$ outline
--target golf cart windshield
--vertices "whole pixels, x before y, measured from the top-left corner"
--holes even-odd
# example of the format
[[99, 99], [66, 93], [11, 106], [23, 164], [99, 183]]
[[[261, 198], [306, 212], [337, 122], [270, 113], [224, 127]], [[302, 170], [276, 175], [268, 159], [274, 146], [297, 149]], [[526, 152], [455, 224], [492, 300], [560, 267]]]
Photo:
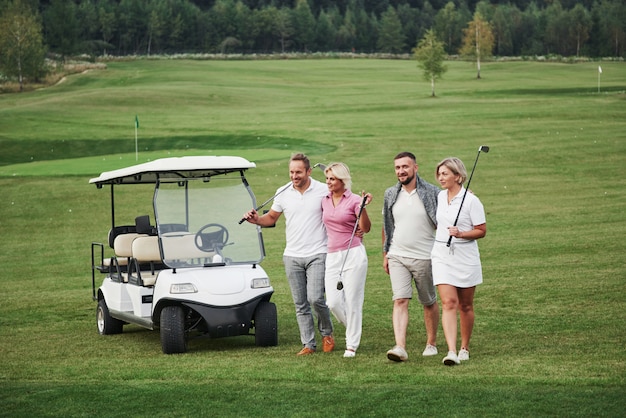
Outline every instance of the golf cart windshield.
[[243, 213], [253, 206], [252, 197], [241, 176], [228, 175], [191, 179], [165, 179], [157, 182], [154, 199], [155, 214], [164, 263], [171, 268], [214, 266], [229, 264], [259, 263], [265, 257], [261, 235], [257, 228], [251, 225], [242, 225], [238, 223]]

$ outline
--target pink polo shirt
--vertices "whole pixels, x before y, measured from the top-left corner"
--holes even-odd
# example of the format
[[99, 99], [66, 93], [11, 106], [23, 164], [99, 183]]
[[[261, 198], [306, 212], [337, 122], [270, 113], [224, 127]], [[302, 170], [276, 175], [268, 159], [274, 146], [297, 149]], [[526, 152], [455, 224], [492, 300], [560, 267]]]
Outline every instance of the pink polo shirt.
[[[348, 249], [349, 244], [362, 200], [362, 198], [348, 190], [346, 190], [343, 195], [337, 206], [333, 205], [332, 197], [329, 193], [322, 201], [323, 220], [328, 236], [328, 252], [330, 253]], [[356, 247], [361, 245], [362, 239], [355, 235], [352, 241], [351, 247]]]

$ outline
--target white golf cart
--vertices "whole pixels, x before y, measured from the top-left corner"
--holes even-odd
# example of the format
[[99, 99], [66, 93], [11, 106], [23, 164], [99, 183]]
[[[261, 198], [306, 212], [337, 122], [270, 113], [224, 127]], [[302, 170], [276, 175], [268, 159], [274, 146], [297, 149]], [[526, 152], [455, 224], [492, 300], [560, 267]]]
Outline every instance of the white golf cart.
[[[256, 204], [243, 172], [256, 165], [243, 158], [226, 156], [199, 156], [194, 157], [166, 158], [104, 173], [89, 181], [99, 188], [110, 185], [112, 222], [107, 245], [96, 242], [91, 244], [92, 267], [92, 298], [98, 301], [96, 316], [98, 332], [103, 335], [121, 333], [125, 324], [135, 324], [148, 329], [159, 329], [162, 351], [167, 354], [182, 353], [187, 350], [187, 341], [193, 336], [207, 336], [214, 338], [254, 334], [256, 346], [275, 346], [278, 342], [276, 305], [270, 301], [273, 291], [267, 274], [259, 264], [265, 255], [261, 229], [248, 223], [239, 224], [240, 216]], [[155, 225], [150, 225], [150, 215], [137, 216], [132, 224], [117, 225], [115, 217], [117, 205], [134, 205], [129, 201], [115, 202], [115, 188], [128, 186], [139, 187], [149, 185], [154, 188], [153, 203]], [[96, 290], [96, 275], [105, 274], [102, 283]]]

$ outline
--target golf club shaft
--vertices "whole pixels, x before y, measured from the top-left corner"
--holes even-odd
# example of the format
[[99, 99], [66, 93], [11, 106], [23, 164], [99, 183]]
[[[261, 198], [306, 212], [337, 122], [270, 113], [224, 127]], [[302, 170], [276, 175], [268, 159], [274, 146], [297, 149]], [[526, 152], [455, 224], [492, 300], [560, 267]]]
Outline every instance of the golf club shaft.
[[[257, 207], [256, 206], [255, 211], [257, 211], [261, 209], [267, 204], [273, 200], [280, 194], [289, 188], [292, 184], [293, 183], [288, 183], [284, 188], [279, 191], [273, 196]], [[241, 224], [247, 219], [243, 218], [239, 221], [239, 224]]]
[[[466, 196], [469, 189], [470, 185], [480, 154], [483, 149], [488, 153], [489, 147], [485, 146], [480, 146], [474, 164], [463, 195], [455, 221], [453, 226], [456, 226], [458, 222], [463, 204]], [[450, 247], [451, 243], [453, 237], [450, 235], [447, 243], [447, 247]]]
[[367, 195], [364, 195], [359, 210], [349, 243], [349, 245], [344, 257], [340, 271], [339, 277], [340, 279], [338, 283], [338, 289], [340, 284], [343, 288], [342, 283], [342, 277], [343, 271], [352, 242], [357, 229], [358, 225], [361, 215], [366, 203]]

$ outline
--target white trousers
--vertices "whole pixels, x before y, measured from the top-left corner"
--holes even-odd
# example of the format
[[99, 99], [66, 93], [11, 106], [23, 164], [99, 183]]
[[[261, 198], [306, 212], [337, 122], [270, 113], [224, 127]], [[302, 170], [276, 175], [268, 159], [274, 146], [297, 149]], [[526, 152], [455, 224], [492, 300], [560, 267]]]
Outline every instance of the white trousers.
[[[346, 348], [356, 350], [359, 346], [362, 333], [363, 306], [368, 263], [365, 247], [362, 245], [346, 250], [327, 254], [325, 274], [325, 288], [327, 305], [337, 320], [346, 327]], [[343, 290], [338, 290], [337, 285], [340, 280], [343, 284]], [[340, 273], [347, 251], [347, 256], [341, 277]]]

